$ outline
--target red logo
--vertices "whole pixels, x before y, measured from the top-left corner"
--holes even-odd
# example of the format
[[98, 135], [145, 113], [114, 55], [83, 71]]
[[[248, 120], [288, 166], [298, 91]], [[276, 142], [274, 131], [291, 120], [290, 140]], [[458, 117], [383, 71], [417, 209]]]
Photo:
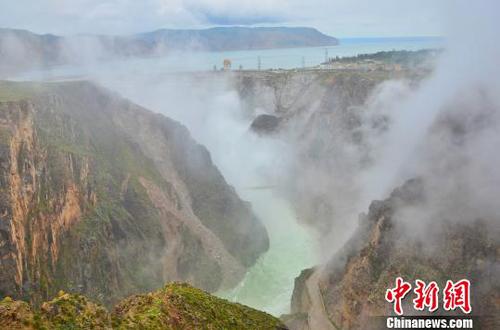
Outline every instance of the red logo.
[[[449, 280], [447, 281], [446, 286], [443, 292], [443, 308], [448, 311], [454, 310], [459, 307], [463, 312], [467, 314], [471, 312], [470, 292], [470, 281], [465, 278], [455, 283]], [[437, 310], [439, 305], [439, 288], [435, 280], [427, 284], [421, 280], [417, 279], [415, 283], [413, 306], [415, 310], [422, 311], [426, 309], [431, 313]], [[393, 304], [394, 312], [398, 315], [403, 315], [402, 302], [407, 295], [411, 290], [413, 286], [409, 283], [404, 281], [401, 277], [397, 277], [395, 287], [386, 291], [385, 299], [389, 302]]]
[[385, 297], [388, 302], [394, 303], [394, 310], [397, 315], [403, 315], [402, 305], [402, 301], [407, 294], [411, 291], [411, 284], [405, 281], [399, 276], [396, 280], [396, 287], [393, 289], [388, 289]]
[[470, 295], [470, 283], [468, 279], [463, 279], [455, 283], [449, 280], [447, 281], [446, 286], [443, 293], [444, 307], [445, 310], [454, 310], [459, 307], [463, 312], [467, 314], [471, 312]]
[[439, 300], [438, 296], [439, 288], [436, 282], [433, 281], [427, 285], [422, 281], [417, 279], [415, 282], [417, 287], [413, 290], [417, 297], [413, 301], [414, 308], [419, 311], [423, 311], [425, 307], [428, 307], [429, 312], [434, 312], [438, 307], [438, 300]]

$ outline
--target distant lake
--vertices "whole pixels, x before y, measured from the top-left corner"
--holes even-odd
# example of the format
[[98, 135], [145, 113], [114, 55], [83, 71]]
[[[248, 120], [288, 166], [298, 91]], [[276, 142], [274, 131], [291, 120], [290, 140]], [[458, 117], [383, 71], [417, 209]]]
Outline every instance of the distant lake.
[[214, 66], [219, 70], [222, 66], [224, 59], [231, 60], [233, 69], [240, 68], [254, 70], [258, 68], [259, 60], [261, 69], [289, 69], [305, 67], [313, 67], [322, 63], [326, 58], [350, 56], [381, 51], [400, 50], [416, 50], [428, 48], [439, 48], [444, 46], [443, 38], [433, 37], [402, 37], [400, 38], [356, 38], [340, 39], [340, 44], [336, 46], [276, 49], [215, 52], [185, 52], [173, 53], [164, 57], [126, 59], [103, 63], [90, 63], [84, 66], [64, 65], [25, 73], [11, 78], [23, 80], [53, 79], [68, 76], [84, 76], [92, 72], [109, 73], [120, 72], [137, 73], [143, 75], [149, 72], [156, 74], [166, 72], [181, 72], [214, 70]]
[[362, 38], [340, 39], [340, 44], [336, 46], [280, 49], [242, 51], [236, 51], [219, 53], [205, 54], [211, 63], [216, 64], [220, 67], [224, 58], [231, 59], [233, 69], [238, 69], [241, 64], [244, 69], [257, 69], [259, 56], [262, 69], [276, 69], [280, 68], [287, 69], [300, 68], [303, 66], [310, 67], [318, 65], [325, 61], [326, 58], [350, 56], [354, 56], [360, 54], [373, 53], [381, 51], [398, 50], [417, 50], [427, 48], [435, 48], [442, 47], [444, 41], [440, 38], [421, 37], [417, 38]]

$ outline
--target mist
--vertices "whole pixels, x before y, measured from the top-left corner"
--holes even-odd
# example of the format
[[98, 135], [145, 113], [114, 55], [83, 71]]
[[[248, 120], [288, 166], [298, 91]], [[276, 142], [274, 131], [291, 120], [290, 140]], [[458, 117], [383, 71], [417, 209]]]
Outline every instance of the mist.
[[[399, 102], [390, 106], [390, 128], [381, 138], [376, 149], [378, 162], [365, 174], [368, 190], [368, 199], [381, 199], [395, 186], [412, 177], [421, 177], [425, 181], [428, 206], [421, 209], [429, 213], [437, 212], [453, 221], [472, 221], [478, 219], [498, 219], [498, 208], [493, 201], [499, 192], [498, 154], [494, 151], [499, 142], [498, 110], [500, 106], [498, 92], [500, 85], [499, 65], [500, 47], [492, 41], [498, 30], [496, 14], [500, 8], [494, 1], [481, 1], [474, 4], [462, 0], [446, 8], [449, 15], [447, 45], [446, 51], [441, 57], [432, 76]], [[432, 223], [415, 222], [426, 227], [440, 218], [436, 213], [425, 218]]]
[[[263, 221], [271, 237], [271, 250], [278, 241], [278, 253], [272, 250], [275, 259], [266, 260], [266, 255], [256, 264], [264, 273], [256, 276], [278, 277], [279, 281], [269, 280], [270, 295], [279, 294], [279, 302], [256, 301], [244, 295], [248, 288], [223, 294], [276, 314], [287, 312], [288, 304], [284, 298], [291, 295], [294, 277], [302, 270], [327, 260], [349, 239], [357, 226], [359, 213], [366, 211], [373, 200], [386, 199], [392, 190], [411, 178], [421, 178], [424, 183], [425, 205], [416, 209], [400, 208], [395, 216], [405, 229], [405, 233], [423, 239], [433, 232], [437, 222], [466, 223], [481, 219], [491, 222], [496, 228], [500, 214], [497, 198], [500, 194], [500, 157], [497, 150], [500, 145], [500, 47], [496, 42], [500, 4], [487, 0], [472, 2], [461, 0], [440, 5], [446, 28], [446, 49], [439, 57], [430, 75], [416, 81], [395, 78], [373, 86], [363, 86], [367, 95], [358, 96], [363, 102], [355, 102], [340, 89], [319, 87], [310, 94], [319, 99], [325, 96], [330, 102], [312, 102], [295, 114], [286, 117], [287, 125], [275, 134], [260, 136], [249, 128], [259, 113], [276, 114], [272, 101], [265, 100], [259, 105], [249, 105], [238, 90], [234, 75], [226, 72], [166, 73], [171, 67], [156, 67], [154, 63], [126, 60], [104, 52], [100, 40], [81, 38], [59, 46], [64, 58], [76, 57], [79, 68], [77, 74], [106, 87], [147, 108], [170, 117], [185, 125], [196, 140], [207, 147], [214, 162], [242, 198], [251, 202], [255, 212]], [[28, 60], [43, 68], [46, 60], [31, 58], [27, 49], [12, 36], [2, 47], [9, 50], [19, 62], [10, 65], [18, 66]], [[287, 261], [283, 269], [274, 269], [274, 274], [265, 273], [267, 267], [278, 259]], [[175, 61], [196, 61], [188, 53], [174, 54], [166, 56]], [[207, 69], [213, 65], [208, 60], [198, 65]], [[240, 288], [256, 279], [250, 277], [244, 279]], [[41, 72], [39, 78], [50, 78], [50, 73]], [[105, 57], [110, 64], [99, 63]]]

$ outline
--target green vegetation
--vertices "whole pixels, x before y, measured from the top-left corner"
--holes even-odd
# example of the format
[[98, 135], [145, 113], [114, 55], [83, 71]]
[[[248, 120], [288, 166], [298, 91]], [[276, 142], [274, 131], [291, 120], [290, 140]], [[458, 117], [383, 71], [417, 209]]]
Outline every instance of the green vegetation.
[[[21, 83], [0, 81], [0, 93], [5, 96], [0, 101], [0, 154], [9, 160], [11, 145], [17, 146], [12, 166], [28, 194], [27, 212], [23, 219], [25, 243], [23, 285], [29, 289], [14, 291], [20, 285], [14, 280], [14, 263], [4, 262], [0, 267], [7, 280], [0, 281], [0, 293], [29, 301], [37, 307], [61, 290], [82, 294], [108, 307], [134, 293], [156, 290], [169, 280], [182, 279], [211, 292], [218, 290], [224, 277], [237, 276], [227, 272], [216, 255], [202, 244], [198, 233], [184, 224], [183, 217], [192, 212], [225, 244], [228, 250], [246, 265], [251, 265], [268, 246], [266, 231], [255, 217], [248, 205], [241, 201], [213, 164], [208, 151], [194, 141], [183, 126], [163, 116], [154, 114], [88, 82], [78, 81], [58, 83]], [[0, 187], [0, 201], [11, 201], [7, 184]], [[12, 131], [16, 133], [17, 144], [12, 144]], [[182, 197], [188, 192], [192, 204]], [[11, 167], [4, 167], [5, 176]], [[23, 99], [12, 103], [3, 101]]]
[[6, 128], [1, 128], [0, 126], [0, 145], [6, 145], [10, 143], [11, 135], [11, 134], [10, 130]]
[[0, 81], [0, 101], [4, 102], [11, 101], [16, 101], [28, 98], [33, 95], [33, 84], [17, 83], [2, 81]]
[[286, 329], [279, 319], [260, 311], [213, 296], [203, 291], [181, 283], [172, 283], [157, 291], [130, 297], [117, 304], [111, 314], [105, 308], [88, 300], [85, 296], [60, 292], [56, 298], [48, 302], [43, 303], [40, 309], [35, 310], [26, 303], [21, 301], [15, 301], [8, 297], [0, 302], [0, 327], [11, 329], [63, 330], [92, 329], [233, 329]]
[[210, 295], [203, 291], [192, 287], [186, 284], [171, 284], [160, 290], [149, 294], [133, 296], [123, 301], [116, 306], [113, 313], [113, 325], [119, 329], [222, 329], [274, 329], [285, 328], [280, 320], [266, 313]]
[[[39, 285], [33, 286], [24, 298], [29, 299], [37, 305], [61, 289], [76, 292], [84, 292], [90, 297], [108, 305], [133, 292], [142, 292], [158, 288], [164, 281], [161, 258], [166, 244], [163, 236], [162, 217], [152, 203], [138, 178], [143, 178], [166, 190], [168, 185], [156, 168], [154, 164], [130, 138], [112, 122], [112, 116], [102, 110], [103, 105], [88, 105], [80, 93], [89, 93], [92, 85], [82, 82], [52, 83], [23, 83], [0, 81], [0, 101], [28, 99], [35, 105], [34, 110], [23, 115], [32, 116], [36, 139], [30, 150], [22, 143], [17, 161], [21, 176], [27, 175], [24, 164], [29, 163], [39, 169], [34, 201], [30, 208], [29, 219], [51, 218], [57, 212], [69, 186], [74, 185], [78, 193], [78, 206], [81, 211], [80, 219], [61, 238], [55, 269], [51, 267], [51, 255], [42, 255], [36, 261], [39, 271], [30, 273], [31, 280]], [[0, 143], [8, 144], [10, 140], [10, 130], [0, 126]], [[17, 121], [18, 114], [5, 107], [4, 115]], [[31, 250], [31, 229], [25, 233]], [[104, 105], [111, 99], [107, 95], [101, 101]], [[83, 284], [91, 280], [92, 284], [85, 288]], [[102, 91], [96, 89], [99, 94], [94, 97], [102, 97]], [[109, 283], [121, 283], [119, 288]], [[119, 270], [113, 265], [117, 262], [120, 266]], [[82, 267], [90, 273], [81, 272]]]
[[0, 102], [10, 102], [22, 100], [26, 99], [30, 99], [48, 92], [51, 88], [62, 84], [56, 82], [52, 83], [42, 82], [22, 82], [4, 81], [0, 80]]
[[110, 318], [109, 314], [105, 308], [97, 304], [91, 302], [83, 296], [74, 294], [64, 293], [62, 290], [56, 298], [43, 304], [41, 308], [41, 316], [42, 324], [47, 324], [47, 329], [101, 329], [110, 328]]
[[26, 302], [19, 301], [15, 301], [8, 297], [4, 298], [0, 303], [0, 327], [4, 329], [25, 329], [48, 330], [56, 329], [61, 330], [92, 329], [111, 329], [111, 317], [105, 308], [97, 304], [91, 302], [83, 296], [74, 294], [65, 293], [61, 291], [56, 298], [48, 302], [45, 302], [39, 310], [35, 310], [29, 306]]
[[415, 66], [420, 65], [433, 58], [441, 52], [439, 50], [427, 49], [415, 51], [400, 50], [398, 51], [383, 51], [375, 53], [365, 54], [360, 54], [356, 56], [348, 57], [341, 57], [331, 58], [328, 63], [333, 63], [337, 62], [342, 63], [352, 63], [370, 60], [371, 61], [377, 61], [390, 64], [398, 64], [406, 66]]
[[35, 316], [30, 307], [26, 302], [20, 301], [14, 301], [9, 296], [0, 301], [0, 328], [5, 329], [33, 329], [35, 322]]

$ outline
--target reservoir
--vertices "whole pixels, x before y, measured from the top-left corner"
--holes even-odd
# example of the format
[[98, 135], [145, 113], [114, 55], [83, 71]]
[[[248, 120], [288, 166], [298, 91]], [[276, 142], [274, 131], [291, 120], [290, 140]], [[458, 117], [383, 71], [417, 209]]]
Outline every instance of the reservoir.
[[49, 69], [31, 71], [8, 79], [34, 80], [41, 79], [56, 79], [63, 77], [85, 76], [91, 72], [97, 72], [101, 75], [106, 76], [126, 71], [130, 73], [142, 75], [149, 74], [155, 75], [160, 73], [177, 72], [209, 71], [221, 69], [224, 59], [231, 60], [233, 69], [255, 70], [259, 68], [264, 69], [291, 69], [305, 67], [314, 67], [324, 62], [326, 58], [353, 56], [381, 51], [402, 50], [416, 50], [444, 47], [444, 39], [435, 37], [403, 37], [401, 38], [352, 38], [340, 39], [340, 44], [335, 46], [272, 49], [214, 52], [172, 52], [169, 56], [120, 60], [104, 63], [94, 63], [90, 60], [83, 66], [66, 65], [56, 66]]

